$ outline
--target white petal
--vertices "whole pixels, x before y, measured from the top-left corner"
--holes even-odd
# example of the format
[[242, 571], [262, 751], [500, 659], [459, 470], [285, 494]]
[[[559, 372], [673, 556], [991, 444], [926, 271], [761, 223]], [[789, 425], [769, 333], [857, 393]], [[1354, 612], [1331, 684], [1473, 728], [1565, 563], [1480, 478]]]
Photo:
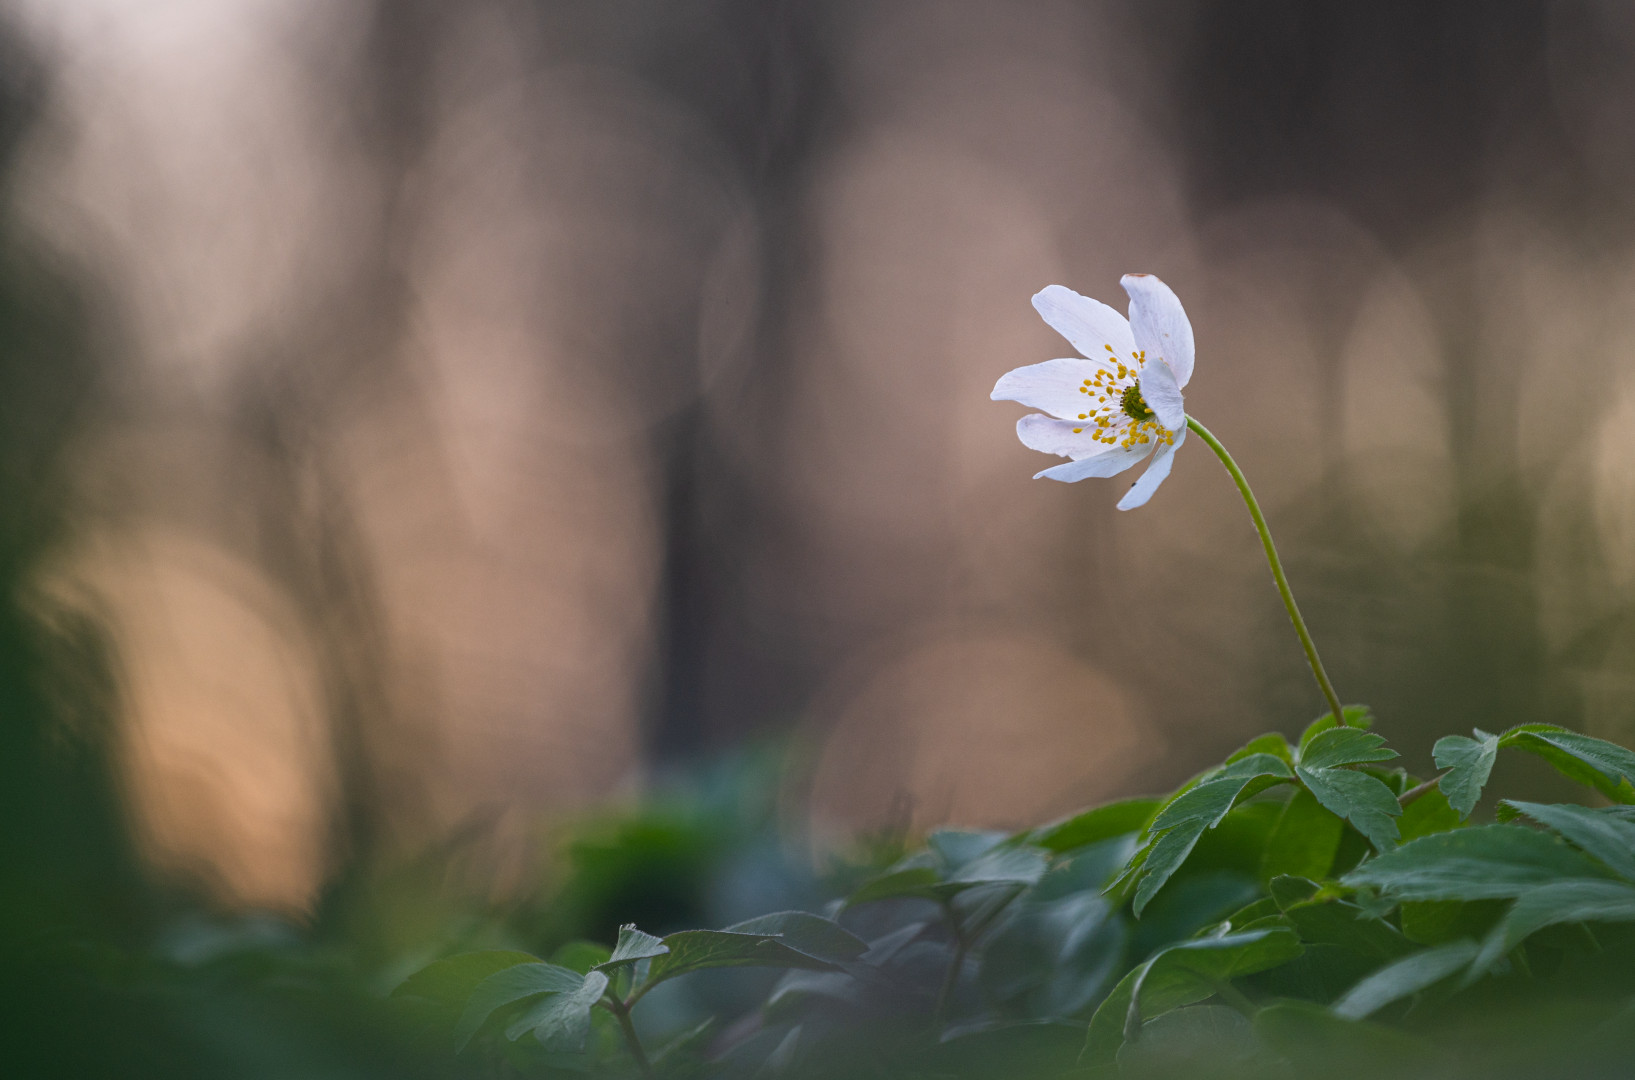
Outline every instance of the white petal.
[[1141, 396], [1161, 424], [1171, 431], [1184, 430], [1185, 423], [1184, 400], [1176, 375], [1166, 361], [1149, 359], [1138, 378]]
[[1014, 400], [1032, 408], [1041, 409], [1063, 419], [1073, 420], [1081, 413], [1089, 413], [1095, 402], [1090, 395], [1079, 392], [1085, 381], [1111, 366], [1105, 362], [1076, 358], [1064, 358], [1021, 367], [1008, 372], [999, 379], [990, 395], [992, 400]]
[[1121, 447], [1109, 448], [1103, 453], [1090, 457], [1065, 463], [1039, 472], [1034, 478], [1049, 478], [1066, 482], [1075, 482], [1083, 479], [1111, 477], [1132, 467], [1152, 452], [1152, 444], [1137, 444], [1127, 449]]
[[1036, 414], [1021, 417], [1017, 424], [1017, 435], [1023, 444], [1034, 450], [1072, 458], [1076, 460], [1095, 455], [1111, 448], [1107, 443], [1095, 441], [1091, 433], [1097, 430], [1094, 425], [1085, 422], [1060, 420]]
[[1129, 319], [1137, 348], [1145, 351], [1148, 362], [1157, 356], [1169, 361], [1179, 386], [1184, 387], [1190, 380], [1194, 365], [1194, 341], [1192, 328], [1182, 305], [1172, 290], [1157, 277], [1149, 274], [1126, 274], [1120, 281], [1130, 297]]
[[1116, 355], [1119, 361], [1127, 362], [1137, 347], [1129, 323], [1124, 316], [1111, 307], [1059, 285], [1051, 285], [1034, 295], [1032, 303], [1043, 319], [1086, 357], [1097, 358]]
[[1148, 501], [1171, 471], [1175, 454], [1185, 439], [1186, 431], [1184, 427], [1178, 430], [1173, 444], [1159, 446], [1149, 466], [1116, 506], [1121, 510], [1128, 510], [1142, 506]]

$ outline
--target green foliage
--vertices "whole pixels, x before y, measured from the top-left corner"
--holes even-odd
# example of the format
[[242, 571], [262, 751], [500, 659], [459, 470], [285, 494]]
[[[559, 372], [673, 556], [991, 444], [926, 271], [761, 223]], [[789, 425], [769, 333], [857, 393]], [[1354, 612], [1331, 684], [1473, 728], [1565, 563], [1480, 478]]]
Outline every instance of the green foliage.
[[[372, 1001], [390, 1017], [372, 1030], [408, 1033], [399, 1075], [750, 1077], [1070, 1077], [1533, 1076], [1509, 1070], [1516, 1045], [1557, 1047], [1553, 1075], [1600, 1075], [1635, 1052], [1627, 1033], [1635, 994], [1635, 805], [1586, 806], [1502, 798], [1486, 791], [1499, 751], [1522, 749], [1583, 784], [1586, 799], [1618, 798], [1630, 782], [1621, 748], [1543, 725], [1437, 743], [1444, 774], [1428, 782], [1391, 766], [1397, 757], [1379, 733], [1324, 719], [1296, 739], [1263, 735], [1163, 798], [1124, 800], [1016, 832], [947, 829], [834, 868], [826, 880], [777, 877], [758, 916], [745, 904], [704, 925], [639, 925], [608, 908], [591, 920], [567, 920], [538, 900], [480, 918], [469, 913], [407, 959], [373, 967], [286, 935], [204, 935], [175, 954], [214, 960], [161, 963], [168, 989], [255, 985], [275, 1008], [304, 995], [318, 1016], [338, 1002]], [[666, 825], [597, 822], [597, 858], [585, 861], [580, 838], [566, 845], [574, 874], [629, 873], [630, 856], [610, 836], [647, 852], [662, 834], [715, 866], [734, 866], [730, 848], [677, 824], [704, 817], [673, 802], [657, 812]], [[128, 959], [99, 955], [82, 979], [142, 983]], [[587, 895], [622, 896], [570, 878], [558, 888], [570, 911]], [[765, 854], [764, 833], [734, 825], [760, 867], [786, 865]], [[609, 926], [593, 938], [562, 931], [585, 924]], [[707, 872], [699, 896], [721, 888]]]

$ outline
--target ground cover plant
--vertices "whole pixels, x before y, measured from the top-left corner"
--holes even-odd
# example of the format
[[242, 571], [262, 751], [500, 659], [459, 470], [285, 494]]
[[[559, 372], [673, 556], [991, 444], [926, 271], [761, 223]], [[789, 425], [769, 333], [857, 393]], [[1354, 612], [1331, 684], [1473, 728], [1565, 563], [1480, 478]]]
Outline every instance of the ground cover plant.
[[[1033, 298], [1039, 313], [1080, 355], [1017, 368], [1000, 379], [991, 396], [1039, 408], [1016, 426], [1024, 445], [1070, 459], [1037, 475], [1066, 482], [1117, 475], [1145, 460], [1150, 464], [1117, 505], [1134, 510], [1153, 498], [1190, 431], [1218, 456], [1246, 503], [1283, 603], [1329, 711], [1294, 738], [1264, 734], [1162, 799], [1127, 799], [1017, 832], [943, 830], [808, 910], [776, 911], [725, 926], [654, 934], [632, 921], [612, 940], [567, 942], [549, 957], [506, 949], [446, 956], [412, 975], [393, 992], [447, 1048], [519, 1074], [557, 1070], [722, 1076], [1505, 1075], [1618, 1074], [1635, 1052], [1635, 753], [1548, 723], [1444, 736], [1433, 749], [1437, 776], [1410, 775], [1365, 707], [1343, 707], [1301, 614], [1250, 483], [1220, 441], [1183, 409], [1194, 361], [1193, 331], [1176, 294], [1151, 274], [1124, 277], [1130, 316], [1057, 285]], [[643, 1011], [675, 981], [740, 967], [783, 971], [752, 1006], [643, 1026]], [[1497, 799], [1491, 823], [1472, 823], [1500, 753], [1533, 754], [1607, 806]]]

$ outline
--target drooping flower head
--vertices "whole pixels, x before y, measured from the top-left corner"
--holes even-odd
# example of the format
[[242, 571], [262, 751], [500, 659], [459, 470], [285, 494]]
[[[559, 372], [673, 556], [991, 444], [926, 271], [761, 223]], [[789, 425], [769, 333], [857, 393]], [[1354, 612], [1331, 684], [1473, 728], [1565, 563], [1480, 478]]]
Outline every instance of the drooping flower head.
[[1151, 464], [1117, 505], [1122, 511], [1144, 505], [1169, 473], [1176, 453], [1187, 433], [1182, 391], [1193, 370], [1194, 344], [1191, 325], [1177, 296], [1159, 278], [1146, 274], [1126, 274], [1120, 281], [1130, 298], [1128, 320], [1111, 307], [1059, 285], [1048, 286], [1033, 297], [1033, 305], [1048, 324], [1070, 342], [1082, 355], [1017, 368], [1000, 378], [991, 395], [992, 400], [1013, 400], [1049, 414], [1032, 413], [1017, 422], [1018, 437], [1030, 448], [1072, 459], [1035, 475], [1068, 482], [1120, 474], [1150, 456]]

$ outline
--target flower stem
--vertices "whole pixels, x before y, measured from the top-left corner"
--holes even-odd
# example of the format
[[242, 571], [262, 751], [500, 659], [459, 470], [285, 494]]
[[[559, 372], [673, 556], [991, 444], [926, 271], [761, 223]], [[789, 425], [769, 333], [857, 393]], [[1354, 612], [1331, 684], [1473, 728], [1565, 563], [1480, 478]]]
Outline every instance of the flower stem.
[[1187, 426], [1210, 446], [1230, 474], [1246, 504], [1261, 539], [1266, 557], [1279, 592], [1295, 630], [1301, 642], [1313, 674], [1327, 701], [1338, 726], [1345, 726], [1342, 706], [1325, 670], [1313, 640], [1301, 615], [1285, 574], [1264, 516], [1242, 471], [1221, 443], [1207, 428], [1188, 415]]

